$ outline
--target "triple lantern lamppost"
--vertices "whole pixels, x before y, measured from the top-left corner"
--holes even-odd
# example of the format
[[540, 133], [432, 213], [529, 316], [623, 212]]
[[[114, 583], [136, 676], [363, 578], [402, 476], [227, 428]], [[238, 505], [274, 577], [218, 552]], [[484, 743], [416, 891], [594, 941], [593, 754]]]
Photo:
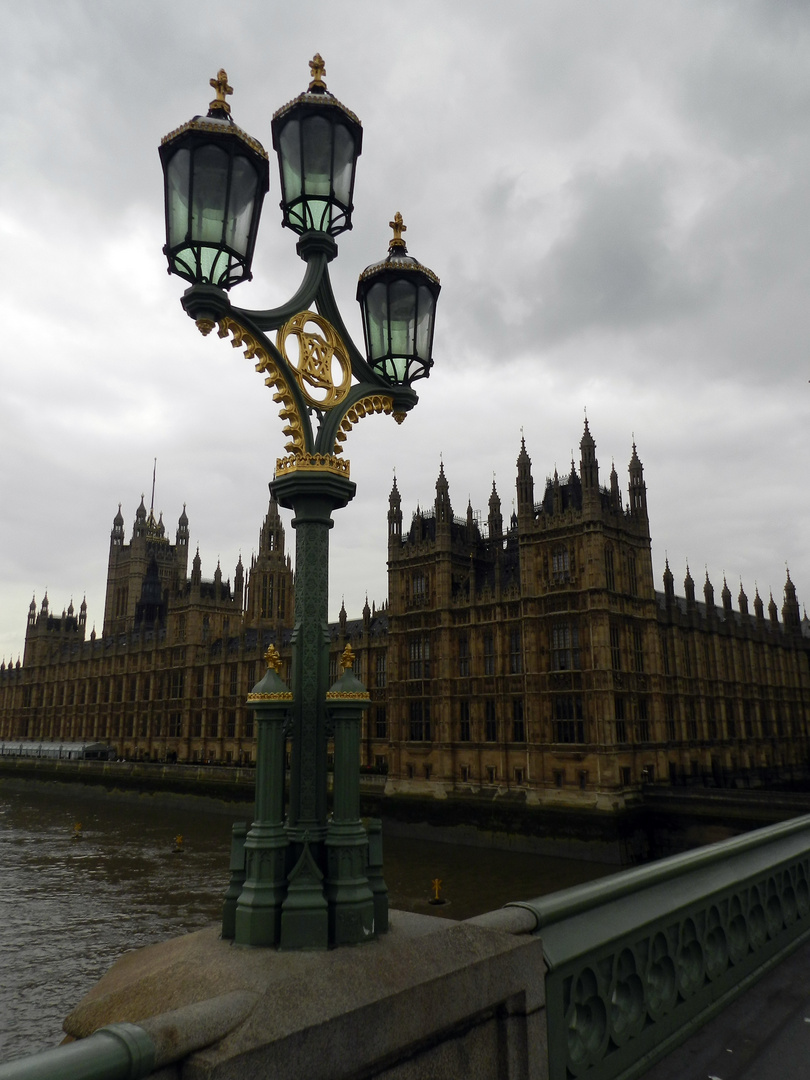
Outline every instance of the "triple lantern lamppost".
[[[348, 504], [357, 490], [341, 447], [353, 425], [368, 414], [390, 413], [399, 424], [418, 399], [411, 384], [430, 373], [438, 277], [407, 253], [402, 216], [396, 213], [387, 257], [363, 270], [357, 286], [365, 340], [365, 355], [351, 342], [333, 295], [328, 265], [337, 255], [336, 235], [351, 228], [355, 170], [362, 143], [361, 121], [326, 89], [323, 59], [313, 57], [309, 89], [278, 110], [271, 121], [272, 142], [279, 159], [283, 224], [298, 235], [297, 252], [307, 265], [299, 288], [285, 304], [266, 311], [233, 307], [227, 290], [249, 278], [263, 199], [269, 188], [269, 156], [260, 143], [234, 124], [226, 97], [232, 93], [224, 69], [210, 83], [217, 93], [206, 116], [196, 116], [164, 138], [159, 149], [165, 180], [166, 244], [169, 271], [190, 282], [181, 303], [204, 335], [215, 329], [254, 362], [280, 407], [286, 456], [278, 460], [271, 488], [280, 505], [293, 510], [292, 526], [296, 531], [296, 579], [291, 688], [281, 680], [277, 652], [267, 650], [268, 671], [247, 698], [257, 720], [256, 818], [244, 837], [244, 863], [235, 837], [232, 883], [225, 906], [223, 934], [242, 944], [301, 950], [364, 942], [387, 928], [387, 894], [383, 877], [379, 823], [364, 826], [360, 818], [359, 775], [360, 727], [370, 696], [352, 672], [351, 649], [344, 651], [342, 676], [329, 688], [328, 583], [328, 536], [334, 511]], [[333, 811], [327, 813], [327, 742], [334, 743]], [[285, 798], [286, 741], [290, 742], [289, 798]]]

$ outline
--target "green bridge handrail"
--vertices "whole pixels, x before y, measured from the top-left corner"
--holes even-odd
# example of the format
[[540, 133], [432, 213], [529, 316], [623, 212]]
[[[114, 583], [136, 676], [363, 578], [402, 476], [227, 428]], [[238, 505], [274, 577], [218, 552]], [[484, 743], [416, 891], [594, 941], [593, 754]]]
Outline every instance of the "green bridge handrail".
[[138, 1023], [114, 1023], [98, 1029], [88, 1036], [27, 1057], [0, 1064], [0, 1080], [139, 1080], [218, 1041], [245, 1020], [255, 1005], [258, 995], [251, 991], [235, 990], [170, 1011], [146, 1018]]
[[810, 846], [810, 814], [702, 847], [696, 850], [664, 858], [654, 863], [622, 871], [583, 885], [573, 886], [536, 899], [512, 902], [505, 906], [529, 909], [536, 918], [538, 931], [543, 927], [660, 883], [664, 883], [696, 870], [717, 865], [731, 858], [772, 844], [775, 840], [807, 832]]
[[153, 1073], [156, 1062], [156, 1048], [152, 1039], [144, 1029], [134, 1024], [118, 1023], [99, 1029], [87, 1038], [59, 1046], [28, 1057], [0, 1064], [0, 1080], [139, 1080]]
[[534, 934], [542, 938], [546, 968], [546, 1015], [550, 1080], [635, 1080], [810, 936], [810, 815], [805, 816], [542, 898], [508, 905], [506, 910], [521, 910], [535, 919]]

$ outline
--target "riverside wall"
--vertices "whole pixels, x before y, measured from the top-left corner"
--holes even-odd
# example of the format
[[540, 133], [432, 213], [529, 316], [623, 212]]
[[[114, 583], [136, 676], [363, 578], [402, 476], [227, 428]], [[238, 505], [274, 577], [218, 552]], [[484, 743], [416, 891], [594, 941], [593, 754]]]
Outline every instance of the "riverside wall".
[[[654, 787], [646, 787], [633, 804], [611, 810], [547, 803], [530, 805], [511, 795], [496, 797], [453, 793], [441, 800], [426, 795], [385, 793], [385, 775], [361, 774], [361, 808], [364, 815], [384, 818], [387, 833], [479, 847], [492, 847], [535, 854], [565, 856], [629, 866], [690, 849], [810, 812], [810, 792]], [[244, 805], [246, 818], [252, 813], [256, 771], [250, 768], [130, 762], [73, 761], [11, 758], [0, 759], [0, 791], [36, 785], [124, 798], [148, 797], [156, 803], [197, 805], [204, 799], [208, 807], [232, 813], [235, 806]]]

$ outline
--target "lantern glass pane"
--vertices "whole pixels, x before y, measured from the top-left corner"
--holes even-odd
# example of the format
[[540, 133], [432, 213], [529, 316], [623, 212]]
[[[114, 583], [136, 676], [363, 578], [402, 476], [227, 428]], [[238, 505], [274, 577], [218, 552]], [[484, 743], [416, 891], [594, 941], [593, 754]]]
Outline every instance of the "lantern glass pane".
[[307, 207], [306, 224], [308, 228], [324, 231], [328, 229], [331, 223], [332, 141], [332, 126], [325, 117], [315, 116], [305, 120], [303, 126], [303, 184]]
[[435, 309], [435, 300], [429, 288], [422, 284], [418, 291], [418, 314], [416, 332], [416, 352], [421, 360], [427, 362], [430, 358], [431, 332]]
[[226, 276], [230, 260], [226, 252], [214, 247], [202, 247], [199, 252], [201, 280], [216, 285], [220, 284], [221, 279]]
[[384, 356], [388, 351], [387, 328], [387, 286], [382, 282], [377, 282], [371, 287], [366, 296], [365, 301], [369, 357], [373, 360]]
[[387, 360], [385, 366], [388, 377], [394, 382], [398, 384], [404, 384], [408, 365], [406, 359], [401, 357], [395, 357]]
[[284, 127], [280, 136], [280, 154], [282, 169], [283, 190], [282, 194], [284, 202], [289, 202], [300, 197], [302, 189], [302, 179], [300, 133], [300, 123], [296, 120], [291, 120]]
[[238, 154], [233, 161], [233, 165], [225, 239], [227, 244], [241, 255], [247, 255], [250, 230], [258, 181], [256, 170], [248, 159]]
[[176, 152], [169, 162], [167, 189], [168, 219], [168, 243], [171, 248], [185, 241], [188, 231], [188, 206], [190, 151], [186, 148], [182, 148]]
[[354, 140], [348, 128], [342, 124], [336, 126], [334, 132], [334, 149], [333, 184], [334, 198], [344, 206], [348, 206], [350, 201], [352, 177], [355, 158], [355, 147]]
[[196, 151], [194, 158], [192, 220], [191, 227], [191, 239], [198, 241], [218, 244], [223, 241], [229, 160], [226, 152], [218, 147], [207, 145]]
[[332, 149], [332, 127], [326, 118], [319, 116], [314, 116], [306, 119], [303, 126], [303, 168], [305, 189], [308, 195], [329, 195], [331, 187]]
[[416, 303], [416, 287], [412, 282], [397, 280], [390, 284], [388, 301], [389, 305], [388, 319], [390, 330], [390, 349], [392, 356], [411, 356], [414, 350]]

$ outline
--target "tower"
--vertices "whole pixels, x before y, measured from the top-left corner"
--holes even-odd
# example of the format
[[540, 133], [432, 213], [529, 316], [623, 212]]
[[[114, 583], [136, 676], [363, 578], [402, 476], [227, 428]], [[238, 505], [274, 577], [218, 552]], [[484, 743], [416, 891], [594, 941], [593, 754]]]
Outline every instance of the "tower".
[[184, 508], [179, 518], [175, 545], [169, 542], [161, 514], [155, 519], [153, 507], [147, 515], [143, 494], [136, 512], [130, 544], [125, 543], [123, 518], [120, 505], [113, 521], [110, 542], [103, 628], [103, 635], [128, 632], [137, 625], [144, 625], [145, 612], [155, 610], [158, 588], [163, 601], [178, 595], [186, 583], [188, 559], [188, 519]]
[[522, 435], [521, 440], [521, 448], [517, 460], [517, 510], [519, 527], [523, 527], [534, 520], [534, 489], [531, 468], [531, 460], [526, 450], [525, 439]]
[[490, 541], [494, 543], [500, 541], [503, 535], [503, 523], [501, 511], [501, 503], [497, 492], [494, 477], [489, 502], [488, 528]]
[[401, 543], [402, 525], [401, 497], [397, 485], [395, 476], [389, 498], [388, 523], [388, 537], [389, 555], [393, 546], [395, 551]]
[[643, 479], [643, 466], [637, 455], [635, 440], [632, 445], [632, 454], [629, 466], [629, 493], [630, 511], [633, 516], [647, 520], [647, 513], [646, 486]]
[[582, 489], [582, 507], [584, 516], [590, 518], [598, 515], [601, 508], [601, 502], [599, 488], [598, 463], [595, 452], [596, 444], [589, 430], [588, 422], [586, 417], [583, 436], [580, 443], [581, 458], [580, 465], [580, 474]]
[[292, 572], [289, 557], [285, 555], [285, 536], [277, 499], [271, 494], [266, 517], [260, 531], [258, 553], [252, 558], [246, 588], [245, 614], [248, 625], [256, 626], [269, 623], [288, 626], [293, 624], [293, 601]]

